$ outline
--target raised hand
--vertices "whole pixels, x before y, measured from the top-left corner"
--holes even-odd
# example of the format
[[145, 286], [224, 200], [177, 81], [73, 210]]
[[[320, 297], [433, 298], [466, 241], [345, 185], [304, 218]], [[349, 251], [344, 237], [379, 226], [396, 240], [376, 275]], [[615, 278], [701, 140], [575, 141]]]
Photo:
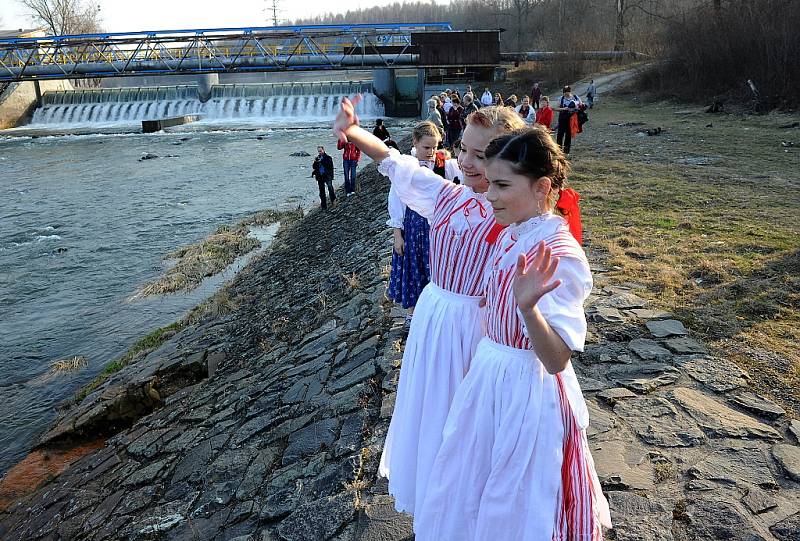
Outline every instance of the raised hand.
[[347, 138], [345, 133], [350, 126], [359, 125], [359, 120], [355, 110], [356, 105], [361, 101], [362, 97], [359, 93], [351, 100], [345, 96], [340, 103], [340, 109], [335, 119], [333, 129], [334, 134], [341, 142], [347, 142]]
[[551, 255], [551, 251], [542, 240], [536, 248], [536, 254], [528, 266], [525, 253], [518, 256], [513, 286], [513, 292], [518, 305], [523, 312], [530, 311], [544, 295], [552, 291], [561, 284], [560, 280], [552, 280], [558, 265], [558, 258]]

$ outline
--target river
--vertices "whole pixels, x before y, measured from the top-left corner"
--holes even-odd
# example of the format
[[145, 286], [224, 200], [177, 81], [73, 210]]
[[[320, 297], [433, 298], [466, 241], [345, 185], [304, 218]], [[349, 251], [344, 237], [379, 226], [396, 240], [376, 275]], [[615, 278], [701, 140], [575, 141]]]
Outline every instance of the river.
[[[106, 363], [122, 354], [143, 334], [177, 320], [214, 290], [208, 284], [191, 293], [133, 301], [128, 300], [139, 287], [164, 271], [163, 256], [177, 247], [199, 240], [219, 227], [259, 210], [317, 206], [317, 183], [309, 177], [312, 157], [290, 157], [291, 153], [302, 149], [313, 155], [318, 144], [330, 146], [336, 163], [340, 164], [329, 127], [306, 125], [304, 129], [257, 126], [250, 122], [247, 130], [221, 130], [218, 122], [186, 126], [174, 132], [147, 135], [122, 132], [134, 129], [134, 125], [104, 127], [113, 133], [81, 135], [50, 135], [34, 126], [0, 133], [0, 393], [0, 476], [23, 456], [55, 417], [57, 407], [98, 374]], [[52, 362], [80, 354], [88, 359], [87, 367], [74, 373], [52, 373]], [[138, 161], [146, 153], [156, 154], [159, 158]], [[337, 165], [336, 184], [341, 183], [341, 168]], [[23, 137], [27, 133], [39, 133], [38, 138]]]

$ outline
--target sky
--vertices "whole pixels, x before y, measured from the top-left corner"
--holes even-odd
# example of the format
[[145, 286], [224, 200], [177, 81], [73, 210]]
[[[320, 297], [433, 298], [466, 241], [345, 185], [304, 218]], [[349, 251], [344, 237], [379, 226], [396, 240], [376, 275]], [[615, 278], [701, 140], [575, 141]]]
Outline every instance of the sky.
[[[100, 4], [103, 27], [111, 32], [176, 29], [264, 26], [271, 25], [271, 0], [227, 0], [223, 2], [216, 0], [93, 0]], [[333, 2], [329, 0], [279, 0], [279, 19], [288, 20], [329, 12], [343, 12], [363, 7], [391, 4], [397, 0], [348, 0], [344, 2]], [[6, 29], [31, 27], [30, 18], [25, 16], [25, 10], [17, 0], [0, 0], [0, 26]], [[447, 4], [449, 0], [435, 0], [439, 3]]]

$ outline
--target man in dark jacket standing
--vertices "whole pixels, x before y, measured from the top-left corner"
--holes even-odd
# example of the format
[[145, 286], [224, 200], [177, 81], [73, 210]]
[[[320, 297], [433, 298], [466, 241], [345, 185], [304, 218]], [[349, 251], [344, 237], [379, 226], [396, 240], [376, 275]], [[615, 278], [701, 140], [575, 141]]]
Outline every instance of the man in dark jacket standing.
[[318, 154], [313, 163], [312, 170], [313, 168], [312, 176], [317, 180], [319, 188], [319, 195], [321, 202], [321, 209], [327, 209], [327, 203], [325, 190], [326, 184], [332, 205], [336, 198], [333, 183], [334, 174], [333, 165], [333, 161], [331, 157], [325, 153], [324, 147], [318, 146]]

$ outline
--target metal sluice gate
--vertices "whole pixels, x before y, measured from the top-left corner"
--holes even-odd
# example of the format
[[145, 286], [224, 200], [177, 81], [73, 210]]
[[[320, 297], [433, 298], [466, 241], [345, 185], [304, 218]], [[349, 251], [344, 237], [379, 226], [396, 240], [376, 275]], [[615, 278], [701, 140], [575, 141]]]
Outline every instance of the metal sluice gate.
[[439, 32], [452, 30], [450, 23], [325, 25], [151, 31], [143, 32], [90, 34], [0, 39], [0, 82], [115, 77], [130, 75], [225, 73], [233, 72], [350, 69], [390, 67], [413, 67], [418, 64], [419, 54], [411, 39], [412, 32]]

